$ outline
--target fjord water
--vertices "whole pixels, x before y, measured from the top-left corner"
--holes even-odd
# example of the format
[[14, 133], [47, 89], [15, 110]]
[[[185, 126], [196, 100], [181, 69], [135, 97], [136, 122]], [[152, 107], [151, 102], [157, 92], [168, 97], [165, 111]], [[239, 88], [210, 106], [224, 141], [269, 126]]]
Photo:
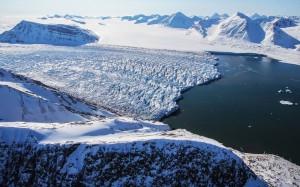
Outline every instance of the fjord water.
[[[215, 139], [226, 146], [234, 148], [244, 152], [257, 153], [267, 153], [279, 155], [293, 162], [300, 166], [300, 66], [282, 63], [270, 58], [259, 56], [218, 54], [218, 70], [222, 74], [222, 78], [209, 84], [195, 87], [183, 93], [183, 98], [178, 101], [180, 109], [170, 116], [162, 121], [168, 124], [173, 128], [182, 128], [200, 135]], [[280, 104], [281, 100], [294, 102], [292, 106]]]

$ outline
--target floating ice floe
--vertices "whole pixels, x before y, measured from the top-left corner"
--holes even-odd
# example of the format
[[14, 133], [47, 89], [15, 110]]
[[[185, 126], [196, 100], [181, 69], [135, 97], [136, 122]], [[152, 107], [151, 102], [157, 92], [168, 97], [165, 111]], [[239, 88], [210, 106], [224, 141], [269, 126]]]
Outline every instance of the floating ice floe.
[[287, 86], [286, 88], [282, 90], [283, 89], [278, 90], [278, 93], [292, 93], [291, 88], [290, 90]]
[[285, 92], [287, 93], [291, 93], [293, 92], [289, 89], [286, 89]]
[[290, 101], [281, 100], [280, 103], [280, 104], [285, 105], [290, 105], [291, 106], [295, 104]]

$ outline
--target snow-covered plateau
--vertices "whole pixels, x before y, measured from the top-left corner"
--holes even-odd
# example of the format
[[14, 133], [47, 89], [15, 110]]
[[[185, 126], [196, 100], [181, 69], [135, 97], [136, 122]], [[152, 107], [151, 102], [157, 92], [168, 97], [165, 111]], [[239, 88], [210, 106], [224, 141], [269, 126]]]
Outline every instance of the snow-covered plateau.
[[[176, 102], [181, 96], [182, 92], [194, 86], [208, 83], [222, 77], [216, 68], [217, 60], [208, 51], [238, 52], [263, 54], [283, 61], [287, 63], [300, 64], [299, 38], [299, 17], [269, 17], [256, 14], [250, 17], [238, 12], [232, 16], [216, 14], [210, 17], [193, 16], [189, 17], [181, 13], [170, 15], [139, 15], [114, 18], [108, 17], [89, 17], [69, 15], [62, 16], [58, 15], [35, 18], [0, 17], [0, 42], [0, 46], [0, 185], [7, 186], [80, 186], [205, 186], [300, 186], [300, 167], [277, 156], [266, 154], [259, 155], [243, 153], [224, 146], [217, 141], [190, 133], [183, 129], [171, 130], [168, 125], [155, 121], [175, 111], [178, 107]], [[259, 34], [255, 36], [255, 30], [259, 30]]]
[[[90, 31], [85, 29], [82, 29], [76, 26], [65, 25], [61, 24], [43, 24], [32, 22], [26, 21], [22, 21], [16, 25], [12, 30], [6, 31], [0, 35], [0, 42], [9, 43], [13, 43], [36, 44], [43, 44], [62, 45], [73, 46], [97, 42], [98, 40], [100, 38]], [[81, 23], [80, 21], [76, 23]]]

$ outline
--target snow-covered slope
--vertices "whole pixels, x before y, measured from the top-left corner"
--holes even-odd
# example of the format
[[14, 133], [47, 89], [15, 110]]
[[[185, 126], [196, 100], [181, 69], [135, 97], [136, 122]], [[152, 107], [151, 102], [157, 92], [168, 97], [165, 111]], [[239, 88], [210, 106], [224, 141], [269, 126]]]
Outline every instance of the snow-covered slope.
[[259, 24], [251, 19], [245, 15], [241, 13], [237, 12], [237, 13], [233, 15], [219, 24], [217, 34], [217, 36], [225, 37], [240, 40], [244, 40], [255, 43], [259, 43], [264, 39], [265, 35], [265, 33]]
[[281, 28], [292, 27], [296, 26], [296, 25], [295, 21], [289, 18], [281, 17], [276, 17], [271, 19], [273, 20], [271, 21], [274, 25], [275, 26]]
[[201, 22], [197, 22], [199, 23], [196, 23], [192, 26], [191, 27], [189, 30], [193, 30], [194, 29], [195, 30], [202, 35], [203, 39], [204, 38], [207, 36], [207, 32], [206, 28], [204, 28], [201, 24]]
[[0, 48], [0, 66], [17, 72], [27, 76], [32, 77], [49, 85], [60, 89], [78, 98], [82, 98], [92, 103], [111, 109], [117, 113], [147, 119], [158, 119], [175, 111], [178, 107], [176, 100], [181, 97], [181, 91], [185, 90], [193, 86], [206, 83], [219, 78], [220, 74], [215, 67], [216, 62], [213, 57], [208, 53], [193, 53], [173, 51], [144, 49], [124, 47], [108, 46], [82, 46], [77, 48], [61, 47], [45, 45], [14, 45], [14, 48], [6, 44], [2, 44]]
[[274, 155], [258, 155], [242, 153], [225, 147], [221, 144], [211, 139], [192, 134], [184, 130], [170, 130], [167, 125], [157, 122], [156, 123], [120, 117], [120, 118], [103, 119], [99, 121], [79, 122], [61, 124], [55, 123], [50, 124], [15, 122], [0, 122], [0, 146], [1, 150], [0, 159], [0, 183], [8, 185], [32, 184], [39, 185], [51, 184], [72, 185], [125, 185], [151, 186], [156, 185], [190, 185], [235, 186], [267, 186], [266, 182], [271, 186], [298, 186], [300, 179], [300, 167]]
[[134, 23], [136, 24], [145, 23], [146, 23], [155, 19], [159, 19], [159, 17], [162, 17], [160, 15], [156, 14], [147, 16], [142, 14], [138, 14], [140, 15], [130, 16], [126, 16], [122, 17], [122, 20], [135, 21]]
[[160, 123], [153, 123], [123, 118], [116, 119], [105, 119], [101, 121], [79, 123], [57, 124], [13, 123], [0, 123], [0, 146], [1, 150], [0, 159], [0, 183], [6, 185], [37, 185], [41, 186], [48, 185], [69, 185], [76, 186], [80, 185], [91, 186], [122, 186], [126, 185], [133, 186], [174, 186], [178, 185], [189, 186], [199, 185], [226, 186], [232, 185], [243, 186], [266, 186], [265, 182], [254, 174], [243, 161], [230, 150], [213, 140], [191, 134], [183, 130], [165, 131], [170, 129], [165, 125]]
[[226, 19], [230, 16], [227, 14], [221, 14], [215, 13], [209, 18], [214, 19], [218, 19], [221, 20]]
[[144, 23], [146, 23], [150, 20], [157, 17], [157, 15], [144, 16], [144, 15], [140, 17], [135, 21], [135, 24]]
[[158, 23], [168, 27], [175, 28], [181, 28], [185, 29], [189, 28], [194, 24], [193, 20], [189, 17], [180, 12], [178, 12], [166, 18]]
[[287, 27], [285, 26], [289, 23], [281, 22], [277, 22], [278, 20], [273, 21], [275, 22], [269, 22], [264, 25], [264, 29], [266, 33], [265, 39], [264, 39], [262, 43], [266, 45], [271, 45], [271, 44], [280, 46], [286, 48], [296, 48], [296, 45], [300, 44], [300, 41], [284, 32], [280, 27]]
[[279, 186], [284, 187], [295, 186], [299, 186], [300, 182], [300, 166], [298, 166], [276, 155], [260, 154], [236, 153], [238, 152], [234, 151], [239, 157], [243, 159], [247, 166], [249, 166], [252, 171], [257, 174], [257, 176], [263, 179], [268, 182], [270, 186]]
[[97, 119], [106, 116], [114, 116], [114, 115], [104, 110], [100, 110], [66, 94], [61, 93], [36, 81], [31, 80], [22, 76], [17, 75], [6, 71], [0, 68], [0, 121], [19, 121], [42, 122], [59, 122], [82, 121], [90, 119]]
[[1, 34], [0, 37], [0, 42], [9, 43], [13, 43], [36, 44], [44, 44], [59, 45], [72, 46], [81, 45], [89, 43], [93, 43], [98, 41], [99, 37], [90, 31], [85, 29], [83, 29], [77, 26], [63, 25], [62, 24], [50, 25], [43, 24], [26, 21], [22, 21], [12, 29]]
[[151, 25], [158, 24], [163, 20], [167, 18], [169, 16], [165, 15], [161, 16], [162, 15], [158, 15], [152, 19], [148, 20], [148, 23], [146, 24]]

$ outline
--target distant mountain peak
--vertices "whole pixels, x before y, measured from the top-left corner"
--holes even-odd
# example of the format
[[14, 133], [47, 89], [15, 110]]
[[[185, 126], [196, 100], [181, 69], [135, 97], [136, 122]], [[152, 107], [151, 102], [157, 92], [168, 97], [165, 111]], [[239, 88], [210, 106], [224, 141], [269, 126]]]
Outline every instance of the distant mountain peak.
[[245, 19], [250, 19], [248, 16], [240, 12], [237, 12], [233, 14], [232, 17], [239, 17]]
[[216, 13], [215, 13], [209, 18], [214, 19], [225, 19], [229, 17], [229, 15], [227, 14], [221, 14], [223, 15]]
[[187, 16], [181, 12], [175, 12], [177, 13], [173, 14], [175, 16]]
[[238, 12], [237, 12], [219, 24], [219, 31], [218, 35], [224, 37], [236, 39], [243, 40], [256, 43], [259, 43], [264, 39], [265, 35], [264, 31], [258, 23], [250, 19], [249, 17], [242, 13]]
[[195, 22], [191, 19], [193, 18], [188, 17], [182, 13], [180, 12], [178, 12], [172, 15], [167, 17], [160, 22], [159, 23], [165, 26], [166, 26], [174, 28], [182, 28], [186, 29], [191, 27], [194, 23]]
[[215, 18], [220, 18], [221, 15], [217, 13], [215, 13], [210, 17], [214, 19]]
[[250, 16], [251, 18], [251, 19], [255, 20], [256, 19], [266, 19], [267, 17], [268, 16], [257, 14], [259, 13], [255, 13]]

